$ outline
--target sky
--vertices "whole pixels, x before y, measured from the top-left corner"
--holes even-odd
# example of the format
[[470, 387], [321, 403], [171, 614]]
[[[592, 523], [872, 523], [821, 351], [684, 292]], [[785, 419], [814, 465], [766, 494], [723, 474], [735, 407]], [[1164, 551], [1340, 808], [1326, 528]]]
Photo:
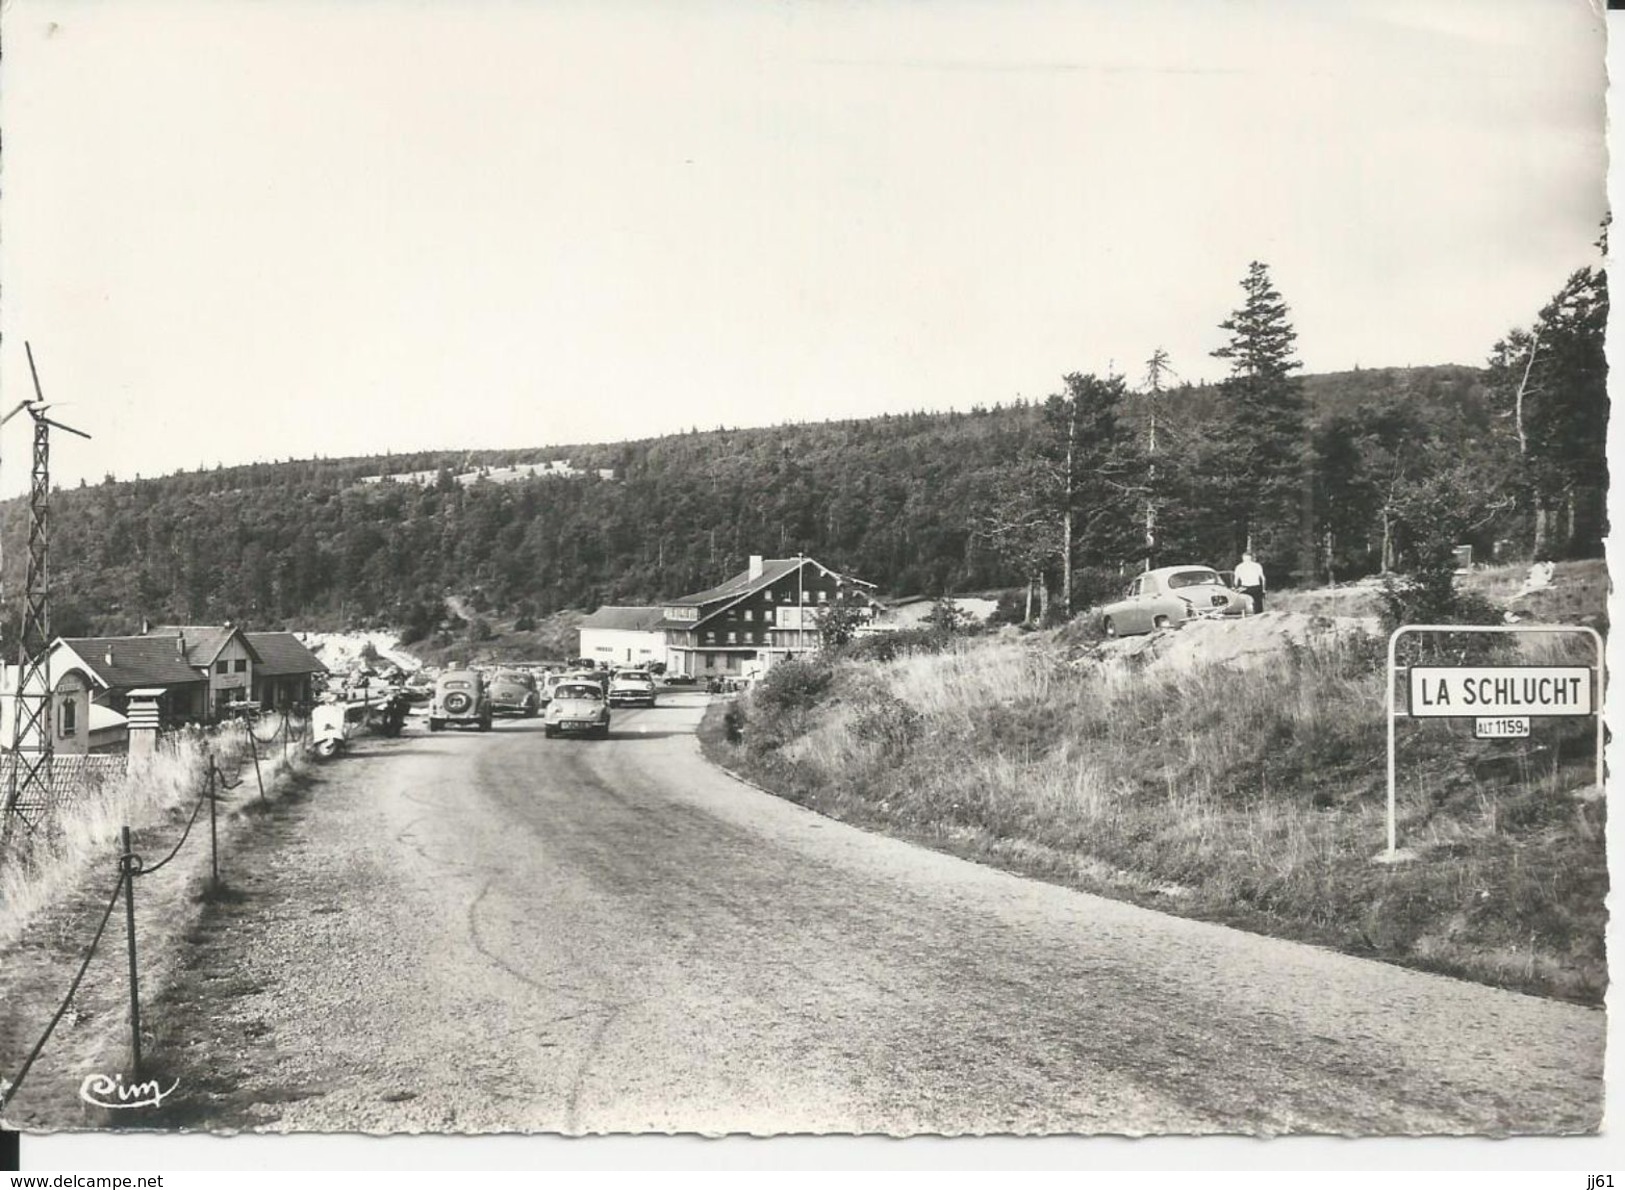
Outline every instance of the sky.
[[[1291, 310], [1305, 371], [1483, 361], [1497, 338], [1531, 319], [1572, 270], [1593, 262], [1605, 197], [1603, 14], [1586, 0], [1352, 1], [937, 2], [459, 3], [7, 0], [0, 96], [0, 405], [28, 395], [27, 340], [59, 417], [95, 436], [53, 443], [53, 479], [64, 485], [266, 459], [548, 445], [1043, 398], [1072, 370], [1141, 376], [1153, 349], [1166, 350], [1179, 377], [1211, 380], [1249, 261], [1264, 260]], [[0, 431], [0, 495], [25, 488], [26, 430], [22, 419]]]

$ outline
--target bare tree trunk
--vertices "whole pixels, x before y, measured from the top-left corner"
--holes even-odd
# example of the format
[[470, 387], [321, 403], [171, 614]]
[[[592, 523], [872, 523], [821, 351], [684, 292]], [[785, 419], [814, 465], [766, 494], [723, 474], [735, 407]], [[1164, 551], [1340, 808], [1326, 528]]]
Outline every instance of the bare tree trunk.
[[1049, 619], [1050, 595], [1047, 580], [1042, 578], [1039, 582], [1039, 615], [1040, 623], [1047, 623]]
[[1390, 511], [1385, 507], [1382, 511], [1381, 571], [1385, 574], [1391, 573], [1393, 569], [1392, 542], [1392, 519]]
[[1544, 560], [1550, 554], [1550, 514], [1549, 509], [1543, 497], [1537, 495], [1535, 509], [1535, 521], [1533, 551], [1535, 561]]
[[1031, 623], [1033, 614], [1034, 591], [1035, 579], [1030, 575], [1026, 587], [1026, 597], [1024, 618], [1022, 623]]

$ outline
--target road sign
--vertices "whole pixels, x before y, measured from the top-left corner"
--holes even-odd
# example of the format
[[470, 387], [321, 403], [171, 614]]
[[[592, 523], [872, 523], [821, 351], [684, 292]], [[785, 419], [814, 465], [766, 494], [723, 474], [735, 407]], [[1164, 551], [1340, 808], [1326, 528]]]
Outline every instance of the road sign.
[[1408, 715], [1415, 717], [1556, 716], [1588, 716], [1592, 714], [1592, 670], [1587, 666], [1417, 667], [1410, 668]]
[[[1396, 720], [1402, 716], [1475, 718], [1475, 734], [1482, 738], [1521, 738], [1529, 734], [1529, 716], [1595, 716], [1597, 720], [1595, 769], [1597, 793], [1604, 791], [1604, 722], [1599, 710], [1604, 688], [1605, 651], [1602, 636], [1588, 625], [1403, 625], [1389, 636], [1387, 674], [1387, 850], [1378, 860], [1392, 863], [1401, 858], [1397, 847], [1396, 762]], [[1422, 633], [1451, 635], [1562, 634], [1586, 636], [1592, 643], [1596, 657], [1595, 668], [1580, 666], [1409, 667], [1408, 706], [1402, 713], [1397, 706], [1397, 647], [1402, 636]]]
[[1475, 720], [1474, 737], [1480, 739], [1511, 739], [1528, 738], [1532, 734], [1529, 717], [1511, 717], [1509, 718], [1480, 718]]

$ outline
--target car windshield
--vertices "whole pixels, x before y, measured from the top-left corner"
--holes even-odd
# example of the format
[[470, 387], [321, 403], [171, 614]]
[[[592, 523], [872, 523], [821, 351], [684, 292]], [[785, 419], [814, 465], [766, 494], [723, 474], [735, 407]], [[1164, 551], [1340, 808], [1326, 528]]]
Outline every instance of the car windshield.
[[1167, 576], [1166, 580], [1166, 586], [1171, 589], [1197, 585], [1220, 583], [1220, 578], [1215, 570], [1202, 568], [1178, 571]]
[[601, 697], [598, 687], [584, 684], [572, 684], [559, 687], [555, 695], [560, 698], [597, 699]]

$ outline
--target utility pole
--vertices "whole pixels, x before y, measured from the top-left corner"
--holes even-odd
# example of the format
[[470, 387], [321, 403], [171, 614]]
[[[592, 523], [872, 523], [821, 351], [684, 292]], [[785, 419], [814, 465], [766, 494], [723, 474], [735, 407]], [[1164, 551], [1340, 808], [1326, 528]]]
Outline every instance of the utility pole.
[[18, 652], [18, 676], [14, 699], [12, 763], [8, 767], [3, 834], [8, 837], [15, 822], [21, 821], [30, 831], [38, 827], [55, 793], [53, 778], [53, 733], [49, 663], [50, 636], [49, 543], [49, 434], [52, 426], [87, 439], [91, 436], [45, 416], [50, 407], [44, 401], [30, 346], [25, 343], [35, 397], [20, 404], [0, 420], [0, 426], [25, 409], [34, 422], [27, 566]]

